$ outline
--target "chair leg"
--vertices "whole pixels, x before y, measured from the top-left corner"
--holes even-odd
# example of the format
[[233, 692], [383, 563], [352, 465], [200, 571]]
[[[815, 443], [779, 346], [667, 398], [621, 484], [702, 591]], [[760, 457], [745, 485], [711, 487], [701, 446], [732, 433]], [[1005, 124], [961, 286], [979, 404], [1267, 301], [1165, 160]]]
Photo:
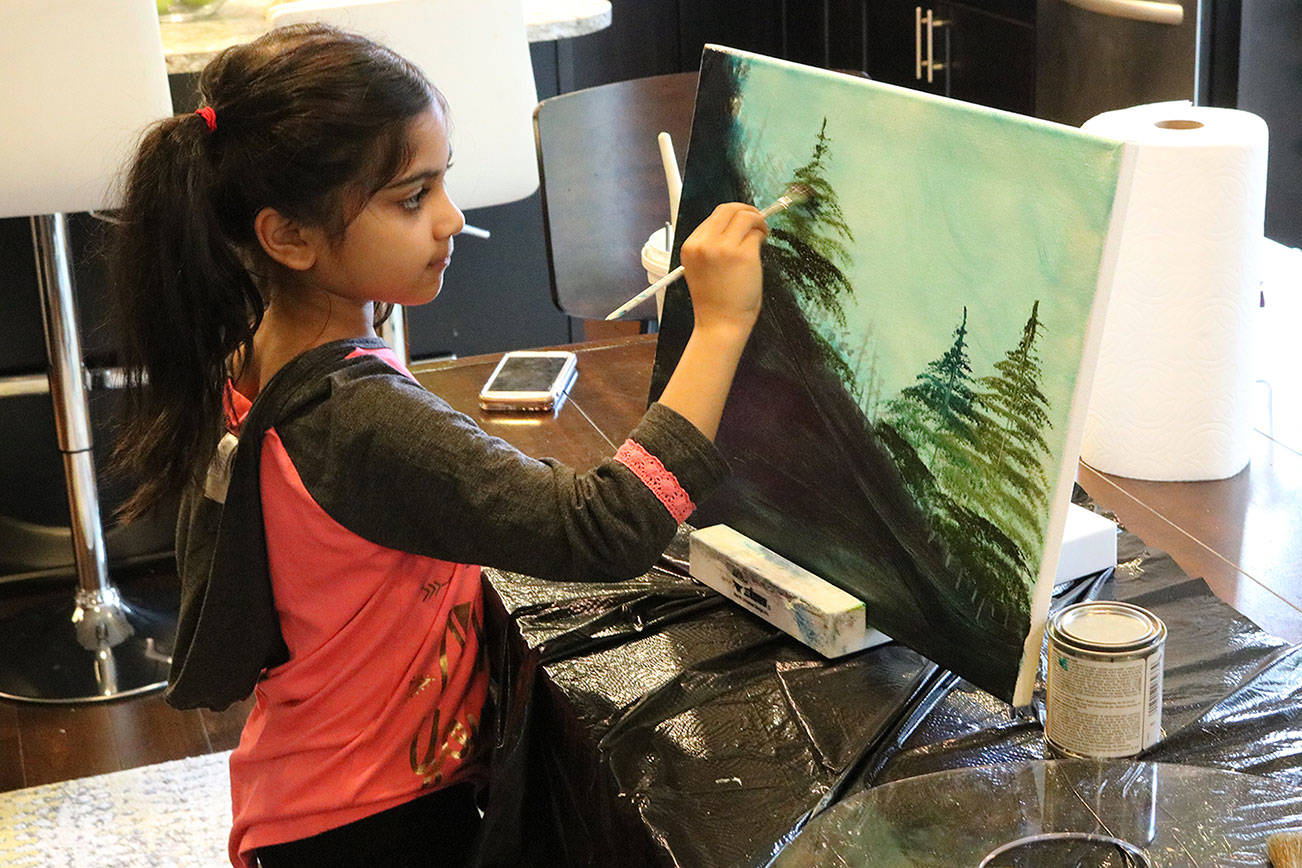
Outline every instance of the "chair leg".
[[72, 284], [71, 260], [65, 215], [58, 214], [32, 218], [33, 229], [58, 443], [64, 462], [78, 588], [71, 605], [29, 607], [0, 624], [0, 697], [38, 702], [82, 702], [116, 698], [159, 689], [166, 684], [175, 625], [175, 614], [162, 614], [145, 605], [129, 607], [109, 578], [94, 469], [89, 415]]

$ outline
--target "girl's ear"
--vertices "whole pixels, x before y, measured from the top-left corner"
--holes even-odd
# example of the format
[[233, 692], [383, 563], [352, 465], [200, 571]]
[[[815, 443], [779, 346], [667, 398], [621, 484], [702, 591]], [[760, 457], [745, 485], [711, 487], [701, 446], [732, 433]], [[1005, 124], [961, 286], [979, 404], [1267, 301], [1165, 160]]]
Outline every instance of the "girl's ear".
[[320, 232], [310, 227], [305, 227], [270, 207], [265, 207], [257, 214], [254, 221], [255, 233], [262, 248], [273, 260], [293, 271], [306, 271], [316, 263]]

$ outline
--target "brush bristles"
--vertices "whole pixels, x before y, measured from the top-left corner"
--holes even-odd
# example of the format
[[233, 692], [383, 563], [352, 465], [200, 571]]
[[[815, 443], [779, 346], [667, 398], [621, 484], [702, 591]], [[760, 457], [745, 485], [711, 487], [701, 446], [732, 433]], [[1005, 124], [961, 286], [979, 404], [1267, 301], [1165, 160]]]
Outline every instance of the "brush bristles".
[[791, 205], [798, 205], [806, 203], [813, 199], [814, 195], [814, 191], [808, 185], [797, 183], [789, 186], [785, 192], [785, 197], [790, 200]]
[[1267, 838], [1267, 855], [1273, 868], [1302, 868], [1302, 831], [1279, 832], [1271, 835]]

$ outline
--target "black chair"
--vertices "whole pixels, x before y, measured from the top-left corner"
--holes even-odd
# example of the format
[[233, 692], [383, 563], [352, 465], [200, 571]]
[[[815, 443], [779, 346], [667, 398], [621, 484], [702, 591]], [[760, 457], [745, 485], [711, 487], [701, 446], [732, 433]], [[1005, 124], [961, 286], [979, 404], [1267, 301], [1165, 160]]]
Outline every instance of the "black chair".
[[[634, 79], [571, 92], [541, 101], [533, 112], [552, 298], [557, 308], [574, 318], [599, 321], [647, 285], [647, 278], [639, 253], [649, 236], [669, 220], [669, 199], [657, 138], [661, 130], [671, 135], [681, 171], [687, 152], [698, 74], [689, 72]], [[620, 319], [641, 322], [644, 328], [656, 319], [655, 300], [650, 298]], [[584, 325], [589, 337], [593, 336], [590, 323]]]

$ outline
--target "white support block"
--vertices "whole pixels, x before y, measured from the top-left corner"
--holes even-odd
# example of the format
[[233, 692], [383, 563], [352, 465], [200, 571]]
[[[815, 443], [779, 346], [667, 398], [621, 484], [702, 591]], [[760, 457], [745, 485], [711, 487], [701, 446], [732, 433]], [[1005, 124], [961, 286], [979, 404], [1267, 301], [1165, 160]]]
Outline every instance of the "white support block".
[[889, 637], [867, 626], [863, 602], [726, 525], [716, 525], [693, 532], [690, 538], [689, 570], [694, 578], [737, 603], [826, 657], [833, 658], [891, 641]]
[[1063, 539], [1054, 581], [1058, 584], [1107, 569], [1116, 565], [1118, 529], [1116, 523], [1092, 511], [1070, 503], [1065, 523]]

